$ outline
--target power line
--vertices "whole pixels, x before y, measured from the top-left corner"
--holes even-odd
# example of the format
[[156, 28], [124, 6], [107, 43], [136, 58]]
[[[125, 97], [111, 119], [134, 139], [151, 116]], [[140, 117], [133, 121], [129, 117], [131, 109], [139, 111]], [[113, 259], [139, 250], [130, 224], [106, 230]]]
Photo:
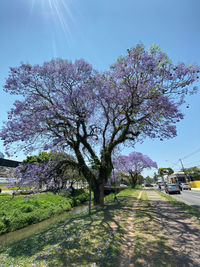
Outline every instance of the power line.
[[[181, 159], [182, 160], [186, 159], [194, 155], [195, 154], [199, 153], [200, 152], [200, 148], [198, 149], [193, 152], [189, 154], [188, 154], [182, 158]], [[175, 162], [173, 163], [172, 164], [172, 168], [176, 167], [179, 163], [180, 159]]]
[[195, 151], [189, 154], [182, 158], [181, 157], [182, 160], [187, 158], [199, 152], [200, 152], [200, 148]]
[[185, 165], [190, 165], [195, 164], [195, 166], [198, 162], [200, 165], [200, 160], [197, 161], [189, 162], [186, 161], [185, 163], [184, 161]]
[[173, 168], [180, 164], [179, 161], [176, 161], [172, 166]]

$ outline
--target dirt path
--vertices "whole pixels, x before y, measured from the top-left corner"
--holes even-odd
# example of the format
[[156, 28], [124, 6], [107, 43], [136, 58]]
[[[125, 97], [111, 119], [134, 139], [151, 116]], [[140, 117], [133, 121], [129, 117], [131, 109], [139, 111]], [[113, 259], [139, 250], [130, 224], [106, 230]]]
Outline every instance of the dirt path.
[[193, 266], [200, 266], [200, 229], [191, 219], [187, 218], [185, 211], [178, 207], [173, 206], [165, 199], [160, 196], [153, 190], [147, 190], [148, 197], [151, 202], [152, 207], [159, 227], [160, 233], [165, 237], [167, 242], [170, 246], [173, 252], [173, 257], [175, 264], [174, 266], [186, 267]]
[[12, 195], [13, 191], [11, 190], [2, 190], [1, 194], [2, 193]]
[[143, 191], [141, 191], [137, 199], [137, 200], [134, 204], [133, 210], [132, 211], [127, 221], [126, 226], [126, 234], [123, 239], [123, 242], [121, 247], [120, 256], [119, 267], [130, 266], [135, 266], [131, 264], [131, 260], [133, 256], [134, 250], [134, 234], [133, 227], [134, 221], [136, 214], [136, 210], [140, 197], [141, 199], [142, 192]]

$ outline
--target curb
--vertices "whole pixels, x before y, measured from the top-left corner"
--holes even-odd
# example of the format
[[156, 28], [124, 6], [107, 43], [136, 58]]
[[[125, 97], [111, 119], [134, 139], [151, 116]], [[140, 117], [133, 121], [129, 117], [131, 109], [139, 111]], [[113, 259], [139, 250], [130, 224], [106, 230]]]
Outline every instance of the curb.
[[198, 191], [200, 191], [200, 188], [191, 188], [191, 190]]

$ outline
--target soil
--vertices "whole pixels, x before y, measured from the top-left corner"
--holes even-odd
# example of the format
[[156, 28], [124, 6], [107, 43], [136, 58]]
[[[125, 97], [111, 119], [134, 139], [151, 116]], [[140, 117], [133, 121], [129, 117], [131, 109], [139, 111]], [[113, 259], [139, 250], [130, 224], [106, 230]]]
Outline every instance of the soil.
[[159, 223], [161, 233], [165, 236], [167, 241], [171, 246], [173, 250], [174, 254], [174, 261], [176, 262], [176, 266], [184, 267], [195, 266], [195, 267], [200, 266], [200, 229], [198, 225], [193, 222], [187, 215], [187, 212], [179, 207], [171, 205], [167, 200], [161, 197], [153, 190], [147, 190], [149, 201], [150, 199], [155, 214], [157, 218], [157, 222]]
[[134, 251], [134, 240], [135, 234], [133, 230], [134, 219], [135, 219], [136, 214], [136, 210], [140, 197], [141, 199], [142, 192], [143, 191], [141, 191], [135, 203], [134, 204], [132, 211], [126, 223], [126, 233], [123, 239], [123, 242], [121, 248], [121, 252], [119, 264], [119, 267], [129, 266], [132, 267], [131, 259], [132, 259]]
[[[156, 250], [149, 254], [150, 248], [146, 245], [140, 247], [142, 256], [139, 264], [131, 259], [131, 254], [134, 253], [134, 248], [136, 244], [135, 235], [135, 228], [134, 223], [135, 213], [133, 212], [130, 216], [127, 222], [126, 234], [125, 235], [121, 250], [120, 261], [120, 267], [123, 266], [129, 267], [135, 266], [158, 267], [162, 266], [183, 267], [200, 267], [200, 226], [196, 223], [188, 216], [187, 212], [180, 208], [181, 207], [174, 206], [167, 200], [159, 195], [154, 190], [150, 189], [146, 190], [153, 214], [154, 217], [151, 222], [156, 226], [155, 232], [151, 233], [152, 237], [157, 238], [163, 237], [163, 241], [165, 245], [158, 246]], [[134, 204], [133, 210], [137, 208], [139, 200]]]

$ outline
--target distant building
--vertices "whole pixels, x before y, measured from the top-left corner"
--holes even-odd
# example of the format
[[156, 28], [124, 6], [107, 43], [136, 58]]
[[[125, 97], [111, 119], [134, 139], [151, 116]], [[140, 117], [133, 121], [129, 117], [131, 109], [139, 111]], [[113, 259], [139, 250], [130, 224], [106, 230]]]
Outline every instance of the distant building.
[[174, 172], [174, 173], [168, 176], [168, 182], [171, 183], [186, 183], [186, 176], [184, 172]]
[[187, 183], [185, 182], [189, 183], [190, 187], [193, 188], [200, 188], [200, 173], [193, 174], [189, 174], [187, 175], [183, 172], [176, 172], [168, 176], [168, 182], [171, 183]]
[[0, 184], [7, 184], [11, 181], [9, 181], [10, 177], [13, 181], [15, 180], [14, 175], [14, 168], [16, 168], [20, 163], [21, 162], [6, 159], [0, 158]]

